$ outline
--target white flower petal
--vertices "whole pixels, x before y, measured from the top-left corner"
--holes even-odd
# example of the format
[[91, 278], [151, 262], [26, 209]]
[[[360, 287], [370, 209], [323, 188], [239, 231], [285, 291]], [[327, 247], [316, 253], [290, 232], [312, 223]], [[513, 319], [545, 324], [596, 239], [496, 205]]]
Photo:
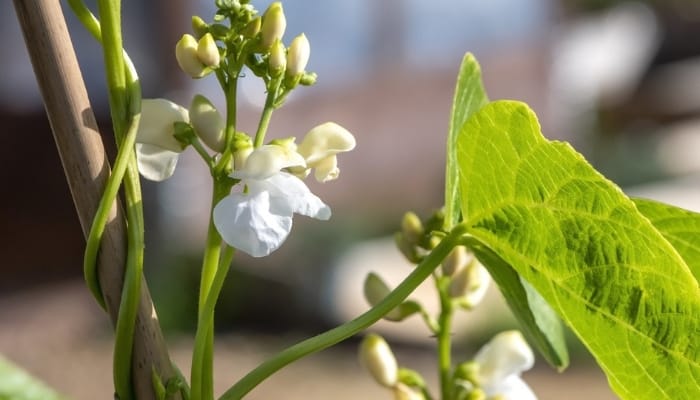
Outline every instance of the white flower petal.
[[179, 153], [170, 151], [154, 145], [136, 143], [135, 148], [137, 159], [138, 169], [142, 176], [153, 181], [162, 181], [168, 178], [173, 174], [179, 157]]
[[482, 386], [482, 388], [488, 396], [501, 396], [498, 398], [505, 400], [537, 400], [536, 396], [530, 387], [517, 375], [511, 375], [497, 385], [489, 386]]
[[315, 171], [314, 175], [315, 179], [319, 182], [326, 182], [332, 180], [337, 179], [339, 175], [339, 169], [337, 166], [337, 157], [334, 155], [321, 160], [315, 164]]
[[291, 174], [284, 172], [280, 172], [263, 181], [253, 182], [249, 183], [249, 187], [251, 191], [266, 190], [270, 192], [271, 202], [277, 207], [289, 209], [295, 213], [304, 215], [321, 220], [328, 220], [331, 216], [331, 210], [323, 201], [311, 192], [302, 180]]
[[265, 145], [255, 149], [247, 158], [243, 166], [240, 170], [234, 171], [230, 176], [238, 179], [246, 179], [263, 180], [268, 178], [285, 168], [301, 166], [305, 167], [306, 164], [302, 156], [296, 152], [279, 145]]
[[248, 194], [234, 193], [221, 200], [215, 207], [213, 211], [214, 224], [226, 243], [254, 257], [262, 257], [268, 255], [279, 247], [285, 240], [291, 230], [292, 224], [292, 214], [278, 213], [271, 212], [270, 193], [265, 191]]
[[493, 338], [479, 350], [474, 360], [480, 365], [479, 372], [479, 382], [483, 387], [495, 386], [511, 376], [517, 376], [524, 371], [530, 369], [534, 364], [534, 355], [531, 349], [519, 331], [513, 330], [500, 333]]
[[332, 122], [327, 122], [311, 129], [305, 136], [298, 148], [298, 152], [303, 156], [306, 162], [309, 167], [315, 167], [317, 163], [329, 156], [352, 150], [356, 145], [355, 138], [351, 133], [341, 126]]
[[173, 124], [176, 122], [189, 122], [189, 114], [187, 110], [179, 105], [164, 99], [159, 98], [157, 99], [142, 99], [141, 117], [137, 133], [136, 142], [146, 144], [154, 145], [173, 152], [182, 152], [182, 145], [174, 137], [174, 128]]

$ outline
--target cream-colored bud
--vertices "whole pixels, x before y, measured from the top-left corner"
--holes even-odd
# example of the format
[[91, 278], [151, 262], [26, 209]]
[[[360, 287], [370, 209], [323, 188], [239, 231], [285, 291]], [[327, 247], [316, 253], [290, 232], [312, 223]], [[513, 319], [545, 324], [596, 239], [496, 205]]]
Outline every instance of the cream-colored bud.
[[286, 67], [287, 63], [284, 45], [282, 44], [281, 40], [278, 39], [274, 41], [270, 50], [269, 61], [269, 74], [273, 77], [277, 77], [281, 75], [284, 71]]
[[287, 55], [287, 67], [286, 74], [290, 77], [295, 77], [304, 72], [309, 60], [310, 54], [310, 45], [308, 40], [303, 33], [293, 39], [290, 45]]
[[211, 68], [215, 68], [219, 66], [220, 60], [220, 55], [219, 50], [213, 37], [211, 33], [207, 33], [198, 41], [197, 52], [198, 57], [201, 62], [205, 65]]
[[386, 387], [392, 387], [397, 383], [398, 377], [398, 366], [394, 354], [386, 341], [380, 335], [369, 333], [362, 341], [360, 347], [359, 356], [361, 364], [368, 370], [377, 383]]
[[448, 290], [450, 297], [459, 300], [459, 305], [469, 310], [480, 303], [487, 291], [491, 279], [489, 274], [485, 267], [478, 262], [475, 258], [473, 258], [467, 265], [460, 268], [453, 274]]
[[262, 25], [261, 19], [258, 15], [246, 25], [242, 33], [247, 38], [252, 38], [260, 32], [261, 28], [261, 23]]
[[224, 135], [225, 121], [211, 102], [205, 97], [201, 95], [196, 95], [193, 99], [190, 106], [189, 111], [190, 122], [198, 137], [210, 148], [218, 152], [223, 152], [225, 145], [225, 133]]
[[418, 244], [422, 238], [424, 234], [424, 230], [423, 225], [419, 217], [413, 212], [406, 212], [403, 217], [401, 223], [401, 230], [405, 237], [408, 242], [414, 245]]
[[200, 78], [205, 75], [206, 67], [200, 60], [198, 54], [198, 41], [191, 35], [185, 33], [176, 45], [176, 59], [181, 69], [186, 73], [193, 78]]
[[286, 18], [283, 11], [282, 4], [279, 2], [274, 2], [268, 7], [263, 16], [261, 31], [262, 31], [262, 41], [261, 43], [264, 49], [269, 49], [276, 39], [282, 39], [283, 36], [286, 29]]
[[468, 264], [471, 260], [472, 256], [468, 252], [465, 246], [460, 246], [455, 247], [446, 258], [442, 261], [442, 269], [443, 275], [447, 276], [451, 276], [457, 271]]

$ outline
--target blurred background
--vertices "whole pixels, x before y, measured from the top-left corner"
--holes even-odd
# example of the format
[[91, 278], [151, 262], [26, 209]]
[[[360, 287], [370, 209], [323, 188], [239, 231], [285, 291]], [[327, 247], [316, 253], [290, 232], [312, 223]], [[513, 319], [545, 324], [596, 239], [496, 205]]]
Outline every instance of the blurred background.
[[[358, 315], [367, 308], [360, 291], [367, 271], [375, 271], [395, 285], [410, 271], [389, 239], [407, 209], [426, 217], [442, 204], [445, 140], [456, 75], [464, 52], [473, 52], [480, 61], [489, 98], [524, 100], [537, 112], [546, 137], [570, 141], [599, 170], [631, 194], [658, 199], [700, 211], [700, 3], [683, 0], [650, 1], [560, 0], [439, 0], [327, 1], [298, 0], [284, 3], [288, 24], [285, 42], [304, 31], [313, 47], [309, 70], [319, 73], [318, 85], [297, 90], [285, 106], [274, 114], [268, 137], [301, 136], [316, 124], [333, 120], [354, 133], [359, 147], [340, 157], [341, 179], [323, 185], [308, 181], [311, 190], [333, 208], [333, 218], [327, 223], [296, 217], [294, 231], [283, 247], [265, 260], [238, 255], [218, 307], [217, 384], [221, 390], [274, 351]], [[73, 399], [110, 397], [111, 328], [80, 280], [84, 242], [11, 2], [0, 5], [0, 128], [0, 180], [6, 185], [0, 200], [0, 253], [3, 257], [0, 284], [0, 352]], [[187, 372], [195, 316], [200, 256], [205, 234], [209, 199], [208, 173], [196, 154], [186, 151], [173, 178], [159, 184], [144, 182], [147, 223], [147, 277], [176, 362]], [[125, 45], [139, 71], [145, 97], [165, 97], [186, 105], [195, 93], [202, 93], [221, 106], [223, 101], [212, 78], [192, 82], [177, 68], [173, 45], [190, 27], [191, 14], [211, 20], [214, 1], [160, 1], [124, 1]], [[255, 391], [249, 398], [387, 398], [355, 361], [356, 343], [351, 341], [290, 367]], [[614, 399], [601, 372], [572, 336], [573, 366], [561, 375], [539, 360], [535, 370], [525, 375], [541, 399]], [[517, 326], [494, 289], [479, 310], [461, 318], [456, 331], [456, 357], [466, 359], [495, 332]], [[100, 49], [65, 8], [71, 33], [93, 104], [110, 149], [108, 113]], [[395, 345], [400, 363], [422, 371], [434, 383], [433, 341], [417, 317], [406, 323], [376, 326]], [[252, 77], [241, 80], [241, 129], [249, 132], [256, 127], [264, 89]], [[429, 284], [416, 295], [432, 308]], [[270, 1], [253, 1], [263, 11]], [[586, 387], [581, 393], [571, 393], [571, 387]]]

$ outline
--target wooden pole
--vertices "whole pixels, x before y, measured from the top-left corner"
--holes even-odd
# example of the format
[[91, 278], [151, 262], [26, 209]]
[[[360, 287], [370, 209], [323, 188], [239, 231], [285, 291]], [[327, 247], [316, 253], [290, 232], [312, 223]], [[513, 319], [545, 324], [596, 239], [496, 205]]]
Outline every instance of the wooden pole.
[[[110, 172], [109, 162], [98, 129], [60, 5], [59, 0], [13, 0], [16, 11], [39, 85], [56, 144], [84, 235], [88, 233]], [[163, 383], [175, 376], [147, 286], [143, 281], [134, 339], [133, 377], [136, 396], [138, 400], [156, 399], [152, 384], [152, 369], [158, 372]], [[116, 323], [122, 287], [126, 255], [126, 229], [122, 208], [116, 202], [110, 213], [100, 250], [98, 269], [100, 284], [105, 297], [107, 309], [113, 324]]]

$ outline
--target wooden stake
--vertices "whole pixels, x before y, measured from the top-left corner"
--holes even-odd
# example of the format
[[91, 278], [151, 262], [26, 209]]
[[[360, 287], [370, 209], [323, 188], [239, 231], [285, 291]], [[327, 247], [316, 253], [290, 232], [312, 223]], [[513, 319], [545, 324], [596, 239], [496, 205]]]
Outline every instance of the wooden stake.
[[[109, 162], [98, 129], [60, 5], [59, 0], [14, 0], [14, 4], [40, 88], [57, 147], [84, 235], [88, 233], [110, 171]], [[156, 399], [152, 384], [152, 367], [156, 370], [164, 383], [175, 375], [167, 351], [147, 286], [143, 281], [134, 340], [133, 375], [136, 398], [140, 400]], [[105, 231], [98, 262], [99, 279], [111, 320], [115, 325], [119, 307], [126, 256], [126, 232], [123, 212], [119, 204], [115, 203]]]

